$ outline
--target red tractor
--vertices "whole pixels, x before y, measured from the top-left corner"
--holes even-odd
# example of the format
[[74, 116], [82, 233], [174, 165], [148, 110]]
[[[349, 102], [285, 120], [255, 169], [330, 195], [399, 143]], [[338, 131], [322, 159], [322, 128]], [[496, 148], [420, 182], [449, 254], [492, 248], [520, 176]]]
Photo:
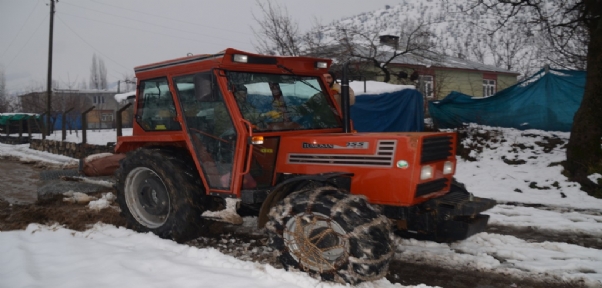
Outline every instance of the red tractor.
[[332, 281], [352, 284], [382, 278], [395, 251], [392, 243], [392, 233], [442, 242], [460, 240], [484, 230], [489, 216], [479, 213], [495, 206], [494, 200], [474, 197], [453, 179], [456, 166], [455, 154], [457, 138], [455, 133], [358, 133], [350, 130], [348, 88], [344, 78], [342, 105], [338, 106], [323, 77], [331, 64], [331, 60], [306, 57], [283, 57], [259, 55], [228, 48], [217, 54], [197, 55], [136, 67], [137, 87], [133, 135], [118, 137], [116, 153], [127, 153], [116, 173], [117, 200], [130, 228], [182, 242], [199, 236], [214, 221], [242, 223], [238, 210], [258, 215], [258, 227], [267, 229], [271, 246], [280, 251], [280, 258], [285, 268], [296, 268]]

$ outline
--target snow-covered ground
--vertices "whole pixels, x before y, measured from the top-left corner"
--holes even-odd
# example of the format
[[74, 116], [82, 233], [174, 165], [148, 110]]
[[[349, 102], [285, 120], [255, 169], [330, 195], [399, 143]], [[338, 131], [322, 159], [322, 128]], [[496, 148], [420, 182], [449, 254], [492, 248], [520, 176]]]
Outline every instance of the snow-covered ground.
[[[154, 287], [218, 287], [339, 287], [337, 284], [319, 282], [303, 273], [289, 272], [266, 265], [238, 260], [212, 249], [198, 249], [159, 238], [151, 234], [142, 234], [122, 228], [99, 224], [86, 232], [75, 232], [58, 226], [49, 227], [32, 224], [24, 231], [0, 232], [0, 287]], [[490, 148], [471, 152], [476, 161], [458, 160], [457, 177], [476, 196], [493, 198], [501, 203], [488, 212], [491, 225], [526, 227], [543, 230], [585, 234], [598, 238], [602, 237], [602, 200], [590, 197], [562, 175], [560, 166], [552, 164], [563, 160], [565, 151], [560, 144], [547, 154], [538, 143], [545, 137], [557, 137], [566, 143], [569, 135], [532, 130], [526, 131], [478, 126], [472, 131], [497, 131], [506, 141], [488, 141]], [[492, 272], [545, 281], [564, 281], [579, 280], [588, 287], [602, 287], [602, 250], [572, 244], [546, 241], [540, 242], [526, 241], [513, 236], [488, 233], [480, 233], [464, 241], [450, 244], [396, 238], [397, 251], [396, 258], [450, 268]], [[0, 156], [10, 155], [25, 161], [44, 161], [59, 165], [69, 163], [75, 159], [27, 149], [27, 145], [12, 145], [0, 144]], [[114, 131], [89, 132], [90, 143], [98, 144], [115, 141]], [[383, 287], [398, 286], [384, 280], [362, 284], [361, 287]], [[526, 160], [526, 164], [512, 165], [503, 162], [502, 158]], [[594, 174], [590, 177], [595, 180], [602, 176]], [[512, 149], [521, 145], [528, 149]], [[516, 206], [516, 203], [537, 205]]]
[[[50, 227], [32, 224], [24, 231], [0, 231], [0, 287], [260, 287], [339, 287], [340, 285], [321, 282], [302, 273], [289, 272], [266, 265], [236, 259], [212, 249], [201, 249], [161, 239], [151, 234], [142, 234], [122, 228], [99, 224], [86, 232], [75, 232], [58, 226]], [[522, 131], [513, 129], [473, 126], [469, 136], [464, 141], [464, 146], [487, 147], [482, 149], [473, 149], [469, 156], [477, 161], [458, 160], [456, 178], [477, 196], [496, 199], [499, 204], [487, 212], [491, 216], [489, 224], [501, 227], [527, 228], [533, 230], [584, 235], [596, 239], [602, 238], [602, 199], [593, 198], [579, 189], [579, 184], [568, 182], [559, 163], [565, 159], [564, 145], [568, 140], [570, 134], [534, 130]], [[431, 264], [452, 269], [490, 272], [543, 281], [579, 281], [587, 287], [602, 287], [602, 251], [581, 245], [549, 241], [527, 241], [513, 236], [482, 232], [462, 242], [446, 244], [396, 238], [397, 259]], [[12, 145], [0, 144], [0, 157], [11, 156], [26, 162], [36, 161], [60, 166], [74, 164], [76, 159], [28, 149], [28, 145]], [[88, 143], [103, 145], [109, 142], [116, 142], [116, 132], [112, 130], [92, 130], [87, 133]], [[373, 94], [413, 88], [367, 81], [368, 92]], [[401, 287], [384, 279], [375, 282], [363, 283], [360, 287]], [[547, 151], [539, 144], [551, 137], [562, 143]], [[81, 142], [81, 133], [67, 133], [67, 142]], [[359, 94], [363, 93], [364, 82], [353, 82], [349, 85]], [[475, 134], [490, 134], [490, 141], [475, 143]], [[62, 135], [58, 132], [48, 138], [60, 141]], [[602, 175], [592, 174], [589, 178], [596, 182]], [[124, 135], [131, 135], [132, 129], [124, 129]]]

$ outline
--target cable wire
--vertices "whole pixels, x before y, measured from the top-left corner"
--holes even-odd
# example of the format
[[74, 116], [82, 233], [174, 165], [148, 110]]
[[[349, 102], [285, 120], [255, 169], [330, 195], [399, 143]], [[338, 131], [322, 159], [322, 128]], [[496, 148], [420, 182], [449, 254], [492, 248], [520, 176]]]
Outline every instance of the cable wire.
[[56, 18], [72, 32], [85, 43], [95, 51], [99, 53], [101, 55], [105, 57], [111, 61], [115, 64], [125, 69], [131, 70], [134, 68], [130, 67], [130, 68], [124, 66], [120, 64], [116, 61], [112, 59], [97, 49], [82, 37], [64, 22], [61, 18], [56, 15]]
[[27, 24], [31, 16], [39, 4], [39, 0], [38, 0], [36, 4], [21, 27], [20, 28], [11, 41], [9, 45], [0, 56], [0, 60], [10, 48], [14, 42], [14, 40], [18, 37], [22, 30], [25, 25], [26, 24]]
[[48, 15], [47, 14], [38, 25], [36, 29], [25, 43], [19, 50], [17, 54], [11, 59], [6, 66], [10, 66], [10, 65], [14, 60], [17, 56], [19, 56], [24, 49], [24, 48], [38, 31], [41, 26], [41, 24], [47, 20], [48, 19]]
[[[233, 42], [241, 43], [244, 44], [248, 44], [246, 42], [219, 37], [211, 35], [193, 32], [187, 31], [182, 30], [178, 28], [174, 28], [157, 24], [156, 23], [138, 20], [117, 15], [95, 10], [91, 10], [93, 11], [104, 14], [122, 18], [145, 24], [152, 25], [163, 28], [180, 32], [211, 38]], [[136, 30], [149, 32], [155, 34], [160, 34], [155, 31], [146, 30], [142, 29], [129, 27], [113, 23], [106, 22], [99, 20], [93, 19], [78, 15], [75, 15], [63, 12], [59, 12], [62, 14], [85, 19], [111, 25], [117, 26], [124, 27], [128, 29], [136, 29]], [[161, 34], [166, 36], [188, 40], [194, 41], [198, 41], [198, 39], [192, 39], [180, 37], [168, 34]], [[206, 40], [202, 42], [207, 43]], [[221, 44], [220, 47], [224, 47]], [[219, 44], [211, 43], [217, 45]]]
[[113, 7], [134, 12], [137, 13], [143, 14], [155, 17], [163, 18], [165, 19], [183, 23], [188, 24], [204, 27], [229, 32], [235, 33], [243, 35], [248, 35], [248, 33], [246, 33], [238, 31], [225, 29], [196, 23], [181, 20], [172, 18], [166, 17], [162, 15], [147, 13], [139, 11], [132, 9], [122, 7], [115, 5], [100, 2], [92, 0], [90, 1], [99, 4]]

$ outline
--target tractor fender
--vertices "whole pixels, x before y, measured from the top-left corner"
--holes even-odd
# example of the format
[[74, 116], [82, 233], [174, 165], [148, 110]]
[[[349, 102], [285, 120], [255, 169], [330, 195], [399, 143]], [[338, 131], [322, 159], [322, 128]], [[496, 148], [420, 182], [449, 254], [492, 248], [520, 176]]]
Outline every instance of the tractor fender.
[[319, 186], [331, 186], [344, 189], [348, 191], [350, 185], [344, 185], [345, 181], [336, 181], [339, 179], [349, 178], [353, 176], [353, 173], [343, 172], [330, 172], [332, 173], [296, 175], [277, 184], [268, 195], [263, 202], [258, 215], [258, 228], [260, 229], [264, 227], [268, 220], [268, 214], [272, 207], [292, 193], [302, 189], [313, 184], [317, 184]]

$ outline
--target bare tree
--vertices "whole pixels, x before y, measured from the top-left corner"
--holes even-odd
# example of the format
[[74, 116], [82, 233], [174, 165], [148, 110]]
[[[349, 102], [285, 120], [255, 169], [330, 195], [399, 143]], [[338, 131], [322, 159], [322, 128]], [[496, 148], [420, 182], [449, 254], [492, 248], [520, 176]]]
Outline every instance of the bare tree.
[[[370, 29], [366, 29], [363, 27], [347, 26], [339, 25], [336, 27], [340, 50], [337, 57], [353, 58], [372, 63], [372, 66], [381, 70], [384, 75], [383, 83], [391, 81], [391, 74], [387, 65], [400, 56], [410, 53], [415, 53], [419, 54], [424, 51], [431, 49], [434, 45], [431, 39], [432, 34], [429, 30], [429, 23], [421, 20], [415, 21], [407, 19], [394, 24], [382, 23], [375, 25]], [[398, 37], [398, 41], [395, 37], [393, 42], [381, 43], [381, 37], [382, 31], [393, 31], [391, 36]]]
[[102, 90], [103, 89], [107, 89], [107, 72], [106, 67], [102, 59], [93, 54], [91, 67], [90, 69], [90, 73], [89, 88], [94, 89]]
[[271, 55], [300, 56], [300, 45], [301, 37], [297, 23], [293, 21], [286, 8], [282, 8], [278, 3], [268, 1], [264, 2], [257, 0], [256, 3], [260, 7], [263, 17], [261, 19], [254, 15], [253, 16], [259, 27], [258, 29], [253, 28], [253, 32], [256, 37], [258, 42], [254, 47], [261, 53]]
[[4, 70], [0, 69], [0, 113], [7, 112], [10, 110], [9, 105], [8, 96], [6, 90], [6, 82], [5, 77]]
[[539, 29], [543, 36], [547, 41], [546, 46], [550, 55], [549, 59], [564, 67], [573, 68], [582, 68], [587, 67], [587, 75], [584, 95], [580, 107], [574, 117], [571, 134], [567, 148], [567, 159], [564, 165], [566, 174], [573, 180], [578, 182], [582, 185], [582, 189], [595, 196], [602, 197], [602, 186], [595, 183], [587, 178], [588, 174], [595, 172], [602, 173], [602, 149], [600, 142], [602, 135], [602, 117], [599, 116], [602, 105], [602, 42], [602, 7], [599, 0], [557, 0], [545, 1], [523, 0], [481, 0], [469, 2], [474, 5], [470, 9], [481, 9], [495, 14], [498, 18], [498, 28], [504, 27], [514, 19], [522, 19], [524, 25], [529, 25], [534, 29]]

